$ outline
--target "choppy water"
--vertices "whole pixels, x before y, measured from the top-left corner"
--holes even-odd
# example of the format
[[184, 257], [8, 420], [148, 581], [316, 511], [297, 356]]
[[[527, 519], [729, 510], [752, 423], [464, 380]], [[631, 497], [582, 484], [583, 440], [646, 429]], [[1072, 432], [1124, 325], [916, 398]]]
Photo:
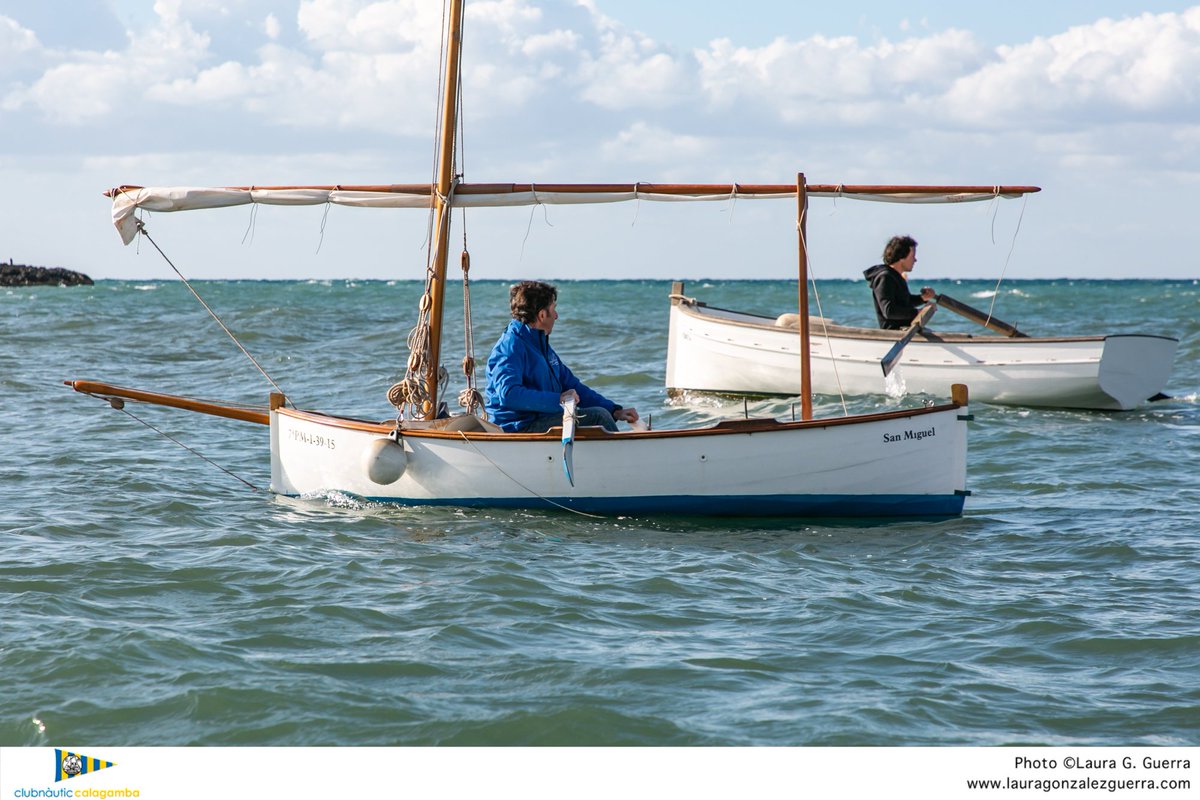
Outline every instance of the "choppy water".
[[[524, 744], [597, 745], [1200, 744], [1200, 287], [1194, 282], [1008, 282], [995, 314], [1035, 333], [1164, 332], [1182, 338], [1167, 400], [1122, 415], [973, 405], [967, 513], [960, 520], [867, 525], [787, 520], [587, 519], [569, 514], [363, 507], [347, 499], [289, 502], [252, 489], [134, 419], [61, 385], [65, 378], [86, 378], [213, 399], [264, 402], [269, 386], [179, 283], [103, 282], [92, 288], [0, 290], [3, 450], [0, 513], [0, 745], [325, 744], [335, 745]], [[298, 405], [383, 419], [392, 415], [383, 393], [403, 367], [415, 283], [200, 283], [204, 296]], [[570, 365], [602, 392], [653, 416], [656, 428], [743, 412], [737, 400], [670, 406], [663, 393], [668, 283], [562, 283], [555, 345]], [[262, 427], [131, 403], [127, 410], [258, 488], [269, 484], [267, 437]], [[790, 283], [713, 282], [690, 283], [687, 290], [716, 305], [775, 313], [795, 303]], [[480, 361], [507, 319], [505, 284], [480, 283], [473, 298]], [[861, 282], [823, 285], [823, 311], [840, 321], [870, 324], [870, 303]], [[985, 307], [989, 283], [938, 288]], [[447, 365], [460, 358], [459, 316], [449, 314]], [[756, 401], [750, 411], [789, 414], [790, 401]], [[852, 408], [894, 407], [898, 401], [882, 397], [856, 401]], [[837, 413], [836, 401], [825, 398], [816, 410]]]

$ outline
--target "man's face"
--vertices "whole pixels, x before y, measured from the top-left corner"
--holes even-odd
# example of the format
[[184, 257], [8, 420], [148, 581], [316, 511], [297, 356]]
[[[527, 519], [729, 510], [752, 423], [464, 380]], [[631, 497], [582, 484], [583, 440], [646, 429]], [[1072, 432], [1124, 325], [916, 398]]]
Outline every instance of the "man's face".
[[531, 325], [531, 327], [542, 331], [548, 335], [551, 333], [558, 316], [556, 309], [556, 301], [551, 303], [548, 307], [539, 311], [537, 318]]
[[908, 256], [896, 262], [896, 266], [901, 273], [905, 275], [913, 270], [913, 269], [917, 260], [916, 249], [914, 246], [911, 250]]

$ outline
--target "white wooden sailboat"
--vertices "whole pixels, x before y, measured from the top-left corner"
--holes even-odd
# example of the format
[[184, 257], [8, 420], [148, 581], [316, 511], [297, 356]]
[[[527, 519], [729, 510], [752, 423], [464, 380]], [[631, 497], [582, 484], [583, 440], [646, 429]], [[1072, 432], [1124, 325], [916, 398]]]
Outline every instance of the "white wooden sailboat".
[[[70, 381], [74, 389], [118, 403], [133, 400], [270, 425], [271, 490], [286, 496], [315, 496], [336, 492], [383, 502], [483, 507], [562, 508], [589, 513], [929, 517], [961, 514], [966, 494], [967, 392], [956, 386], [948, 404], [873, 414], [814, 420], [807, 392], [800, 420], [738, 419], [692, 429], [609, 432], [594, 427], [575, 430], [572, 469], [563, 475], [564, 438], [557, 428], [544, 434], [504, 434], [473, 413], [437, 418], [442, 395], [438, 377], [450, 214], [454, 208], [525, 204], [775, 197], [795, 200], [798, 209], [800, 286], [806, 285], [804, 219], [809, 192], [802, 175], [794, 185], [561, 185], [467, 184], [456, 181], [453, 160], [463, 0], [451, 0], [436, 185], [194, 188], [123, 187], [112, 191], [114, 221], [126, 244], [145, 232], [137, 210], [174, 211], [254, 203], [294, 205], [331, 203], [358, 206], [432, 209], [434, 224], [426, 286], [405, 382], [388, 398], [399, 411], [395, 420], [383, 423], [293, 407], [282, 393], [274, 392], [264, 410], [245, 409], [89, 381]], [[808, 360], [801, 356], [797, 366], [800, 385], [808, 385]], [[902, 187], [896, 193], [930, 194], [930, 188]], [[806, 292], [800, 292], [799, 316], [807, 316]]]

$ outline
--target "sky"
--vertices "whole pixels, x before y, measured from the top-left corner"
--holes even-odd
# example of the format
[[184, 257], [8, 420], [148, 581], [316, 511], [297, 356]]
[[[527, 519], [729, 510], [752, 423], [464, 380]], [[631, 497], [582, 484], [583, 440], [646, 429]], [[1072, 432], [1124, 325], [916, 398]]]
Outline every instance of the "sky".
[[[1018, 184], [1043, 188], [1025, 199], [947, 206], [913, 206], [814, 199], [807, 222], [811, 269], [818, 279], [858, 278], [894, 233], [920, 241], [915, 278], [1200, 278], [1200, 4], [1103, 0], [1010, 0], [998, 3], [688, 0], [468, 0], [464, 31], [462, 172], [472, 182], [611, 182], [794, 183], [799, 172], [811, 183]], [[175, 275], [153, 246], [120, 244], [103, 190], [123, 184], [192, 186], [411, 183], [431, 180], [441, 6], [432, 0], [0, 0], [0, 260], [81, 270], [94, 278], [159, 279]], [[474, 278], [788, 278], [796, 274], [795, 206], [786, 200], [471, 210], [464, 221]], [[427, 214], [409, 210], [242, 207], [146, 217], [154, 241], [186, 277], [418, 279], [424, 275]]]

